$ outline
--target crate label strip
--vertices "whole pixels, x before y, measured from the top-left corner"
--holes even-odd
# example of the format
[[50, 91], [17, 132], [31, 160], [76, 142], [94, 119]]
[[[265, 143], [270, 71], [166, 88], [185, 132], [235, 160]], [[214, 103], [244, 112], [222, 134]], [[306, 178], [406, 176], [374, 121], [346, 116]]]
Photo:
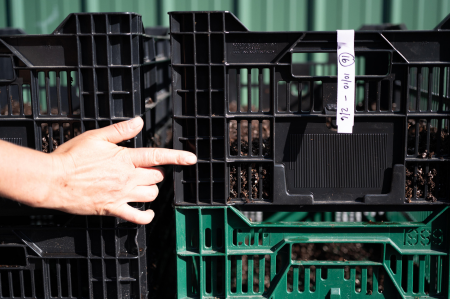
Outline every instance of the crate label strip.
[[337, 54], [338, 60], [337, 65], [338, 73], [337, 104], [337, 129], [338, 133], [352, 133], [353, 129], [354, 121], [355, 83], [355, 65], [354, 42], [354, 30], [337, 30]]

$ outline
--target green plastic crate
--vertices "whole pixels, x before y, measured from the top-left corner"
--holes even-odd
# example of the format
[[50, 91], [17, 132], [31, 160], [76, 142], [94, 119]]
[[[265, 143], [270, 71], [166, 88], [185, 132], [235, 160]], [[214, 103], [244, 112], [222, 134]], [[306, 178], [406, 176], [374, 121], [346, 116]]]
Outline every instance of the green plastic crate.
[[[449, 298], [449, 248], [448, 235], [450, 209], [442, 208], [433, 212], [422, 222], [315, 222], [250, 222], [237, 208], [225, 207], [175, 207], [177, 236], [177, 290], [179, 298]], [[306, 260], [302, 249], [320, 249], [331, 249], [327, 260]], [[361, 255], [350, 249], [364, 249]]]

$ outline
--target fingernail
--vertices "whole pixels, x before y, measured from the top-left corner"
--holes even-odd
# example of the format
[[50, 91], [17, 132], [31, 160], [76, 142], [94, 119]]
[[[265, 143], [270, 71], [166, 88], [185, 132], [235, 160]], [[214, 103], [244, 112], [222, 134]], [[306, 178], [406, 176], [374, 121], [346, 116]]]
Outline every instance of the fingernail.
[[140, 126], [141, 126], [142, 122], [142, 118], [140, 117], [136, 117], [128, 121], [129, 123], [129, 125], [130, 129], [134, 129]]
[[197, 157], [195, 155], [191, 154], [187, 156], [186, 155], [185, 162], [188, 164], [195, 164], [197, 161]]

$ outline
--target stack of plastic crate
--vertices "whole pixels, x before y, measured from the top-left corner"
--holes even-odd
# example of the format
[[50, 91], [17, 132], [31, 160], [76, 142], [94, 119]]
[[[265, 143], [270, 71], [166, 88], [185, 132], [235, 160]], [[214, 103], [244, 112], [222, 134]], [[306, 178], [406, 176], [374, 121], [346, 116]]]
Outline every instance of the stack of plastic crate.
[[[157, 37], [145, 34], [141, 16], [133, 13], [95, 13], [91, 14], [70, 14], [51, 35], [28, 35], [0, 36], [0, 139], [49, 153], [55, 150], [59, 145], [88, 130], [102, 127], [139, 116], [145, 120], [144, 130], [133, 139], [120, 143], [126, 147], [163, 146], [170, 143], [170, 134], [166, 139], [166, 132], [170, 131], [171, 116], [169, 38], [161, 36]], [[146, 227], [129, 223], [117, 218], [109, 217], [68, 215], [60, 212], [30, 208], [6, 199], [0, 199], [0, 297], [21, 298], [148, 298]], [[147, 209], [150, 204], [132, 204], [139, 209]]]
[[[173, 126], [174, 148], [191, 151], [199, 157], [196, 166], [174, 167], [176, 233], [177, 237], [177, 290], [179, 298], [384, 298], [432, 298], [449, 297], [449, 243], [448, 239], [450, 191], [448, 186], [450, 145], [448, 131], [450, 113], [448, 92], [450, 57], [447, 52], [450, 23], [448, 17], [433, 31], [375, 30], [355, 31], [356, 77], [354, 134], [336, 134], [337, 79], [335, 66], [325, 66], [306, 74], [294, 67], [293, 57], [299, 53], [310, 55], [336, 54], [337, 32], [251, 32], [230, 12], [171, 12], [170, 16], [172, 55]], [[243, 211], [323, 212], [323, 220], [330, 220], [335, 212], [346, 211], [349, 219], [353, 212], [376, 211], [406, 211], [405, 219], [394, 222], [372, 220], [362, 221], [354, 215], [354, 222], [304, 221], [253, 222], [243, 215]]]

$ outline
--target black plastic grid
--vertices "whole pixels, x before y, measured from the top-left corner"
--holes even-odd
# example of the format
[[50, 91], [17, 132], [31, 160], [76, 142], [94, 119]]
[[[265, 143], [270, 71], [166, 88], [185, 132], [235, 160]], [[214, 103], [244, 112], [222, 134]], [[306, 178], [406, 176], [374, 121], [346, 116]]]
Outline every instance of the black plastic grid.
[[39, 225], [30, 226], [18, 225], [23, 221], [13, 217], [2, 217], [2, 226], [0, 226], [0, 238], [1, 242], [0, 253], [2, 257], [0, 268], [0, 297], [9, 298], [108, 298], [112, 297], [135, 298], [147, 298], [147, 292], [145, 244], [144, 227], [135, 225], [110, 217], [92, 217], [57, 215], [53, 215], [36, 221]]
[[[3, 37], [4, 44], [0, 56], [13, 59], [14, 78], [10, 80], [2, 80], [2, 94], [0, 101], [0, 127], [6, 127], [15, 122], [17, 130], [3, 129], [0, 138], [8, 140], [14, 139], [26, 146], [42, 151], [42, 138], [38, 133], [42, 123], [58, 123], [60, 127], [65, 123], [73, 124], [78, 123], [81, 131], [102, 127], [140, 115], [146, 119], [146, 135], [139, 134], [134, 140], [130, 141], [130, 146], [139, 147], [148, 145], [147, 137], [151, 138], [156, 130], [167, 122], [171, 111], [170, 94], [169, 41], [167, 37], [156, 37], [144, 35], [140, 16], [135, 14], [71, 14], [51, 35], [39, 36], [39, 41], [33, 36]], [[32, 44], [35, 48], [23, 50], [26, 44]], [[49, 44], [47, 49], [40, 44]]]
[[[49, 153], [68, 140], [88, 130], [99, 128], [138, 116], [144, 119], [144, 130], [136, 137], [120, 144], [127, 147], [160, 146], [170, 146], [171, 104], [170, 85], [170, 45], [168, 36], [145, 36], [140, 15], [132, 13], [98, 13], [94, 14], [70, 14], [52, 34], [35, 36], [28, 35], [0, 37], [0, 139]], [[148, 298], [146, 240], [146, 227], [129, 223], [117, 218], [73, 216], [54, 211], [27, 207], [6, 199], [0, 200], [0, 297], [35, 298]], [[150, 205], [140, 203], [132, 205], [139, 209], [147, 209]]]
[[[412, 205], [449, 204], [449, 189], [443, 182], [447, 181], [450, 147], [442, 147], [428, 158], [419, 153], [417, 132], [414, 154], [408, 154], [411, 142], [408, 137], [411, 120], [428, 120], [437, 136], [444, 134], [442, 141], [448, 146], [449, 86], [448, 68], [450, 64], [449, 56], [437, 48], [448, 45], [448, 32], [442, 26], [432, 31], [378, 30], [355, 32], [355, 45], [357, 71], [354, 135], [337, 135], [335, 123], [337, 86], [335, 71], [336, 32], [250, 32], [230, 12], [171, 12], [171, 22], [173, 99], [174, 103], [174, 148], [191, 151], [198, 156], [197, 166], [175, 167], [175, 205], [337, 205]], [[424, 184], [422, 196], [408, 197], [405, 191], [405, 173], [411, 164], [428, 171], [435, 165], [438, 174], [434, 180], [436, 196], [428, 194], [430, 182]], [[306, 53], [310, 58], [320, 52], [330, 55], [327, 63], [296, 65], [292, 57], [298, 53]], [[423, 142], [427, 149], [432, 147], [429, 139]], [[242, 100], [243, 94], [246, 99], [252, 99], [252, 106]], [[327, 158], [331, 160], [329, 164], [323, 165]], [[249, 129], [251, 122], [257, 124]], [[320, 173], [313, 170], [326, 170]]]

